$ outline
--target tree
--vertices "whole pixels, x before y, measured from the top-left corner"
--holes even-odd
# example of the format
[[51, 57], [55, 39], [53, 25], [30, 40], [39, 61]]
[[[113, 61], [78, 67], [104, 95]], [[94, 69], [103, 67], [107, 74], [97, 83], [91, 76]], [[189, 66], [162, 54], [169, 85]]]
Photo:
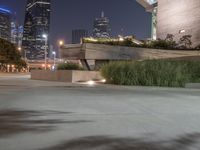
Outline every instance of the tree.
[[172, 34], [167, 34], [166, 38], [164, 39], [169, 42], [173, 42], [174, 40], [174, 35]]
[[183, 35], [185, 36], [181, 37], [179, 43], [181, 48], [191, 48], [192, 44], [191, 38], [193, 37], [190, 35]]
[[23, 59], [22, 61], [20, 53], [16, 48], [15, 45], [11, 43], [10, 42], [0, 38], [0, 70], [6, 70], [8, 64], [9, 65], [14, 65], [19, 69], [24, 67], [25, 69], [26, 65], [26, 63]]

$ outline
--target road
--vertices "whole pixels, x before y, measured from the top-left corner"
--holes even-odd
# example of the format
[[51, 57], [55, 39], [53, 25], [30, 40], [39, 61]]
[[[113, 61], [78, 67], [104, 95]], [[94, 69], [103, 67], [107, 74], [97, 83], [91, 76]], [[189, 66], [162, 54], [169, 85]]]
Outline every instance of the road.
[[71, 84], [54, 82], [36, 81], [30, 80], [28, 75], [14, 74], [12, 75], [0, 74], [0, 150], [94, 150], [200, 150], [200, 90], [191, 89], [144, 87], [122, 87], [107, 85], [85, 86], [87, 85]]

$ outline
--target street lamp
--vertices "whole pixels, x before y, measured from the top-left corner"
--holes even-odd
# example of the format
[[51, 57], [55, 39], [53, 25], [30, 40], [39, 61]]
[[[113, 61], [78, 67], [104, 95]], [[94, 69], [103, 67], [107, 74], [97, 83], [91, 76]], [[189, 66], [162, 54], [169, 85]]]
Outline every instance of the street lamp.
[[64, 41], [62, 40], [60, 40], [59, 43], [60, 46], [64, 45]]
[[119, 42], [123, 42], [124, 41], [124, 37], [120, 35], [118, 35]]
[[18, 51], [21, 51], [23, 49], [20, 47], [18, 47]]
[[54, 57], [54, 61], [53, 70], [55, 70], [55, 65], [56, 53], [54, 50], [52, 53]]
[[22, 54], [24, 50], [24, 60], [26, 61], [27, 59], [26, 52], [27, 51], [23, 49], [23, 51], [22, 51], [22, 47], [19, 47], [17, 48], [20, 53], [21, 51], [22, 56], [23, 54]]
[[29, 69], [28, 61], [27, 57], [27, 53], [25, 49], [22, 49], [22, 47], [18, 47], [17, 49], [21, 54], [24, 60], [27, 65], [27, 70], [28, 68], [27, 72]]
[[47, 70], [47, 49], [48, 35], [47, 34], [43, 34], [42, 36], [45, 40], [45, 49], [44, 53], [45, 57], [44, 60], [45, 58], [45, 70]]

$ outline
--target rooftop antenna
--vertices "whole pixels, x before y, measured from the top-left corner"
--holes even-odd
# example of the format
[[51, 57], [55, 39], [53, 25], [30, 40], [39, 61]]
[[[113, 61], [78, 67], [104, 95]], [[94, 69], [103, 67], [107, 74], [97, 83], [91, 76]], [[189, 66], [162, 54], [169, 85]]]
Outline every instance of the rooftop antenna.
[[104, 18], [104, 11], [101, 12], [101, 17]]

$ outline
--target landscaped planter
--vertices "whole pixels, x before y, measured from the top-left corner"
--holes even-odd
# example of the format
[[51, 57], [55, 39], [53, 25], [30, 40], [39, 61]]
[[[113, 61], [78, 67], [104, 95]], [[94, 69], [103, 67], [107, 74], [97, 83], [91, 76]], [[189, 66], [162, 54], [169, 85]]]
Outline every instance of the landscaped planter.
[[196, 89], [200, 89], [200, 83], [187, 83], [185, 87], [188, 88]]
[[69, 82], [73, 83], [78, 82], [93, 80], [101, 80], [103, 79], [99, 72], [95, 71], [86, 71], [68, 70], [62, 70], [54, 71], [36, 70], [32, 70], [31, 73], [31, 79], [36, 80], [52, 81]]

